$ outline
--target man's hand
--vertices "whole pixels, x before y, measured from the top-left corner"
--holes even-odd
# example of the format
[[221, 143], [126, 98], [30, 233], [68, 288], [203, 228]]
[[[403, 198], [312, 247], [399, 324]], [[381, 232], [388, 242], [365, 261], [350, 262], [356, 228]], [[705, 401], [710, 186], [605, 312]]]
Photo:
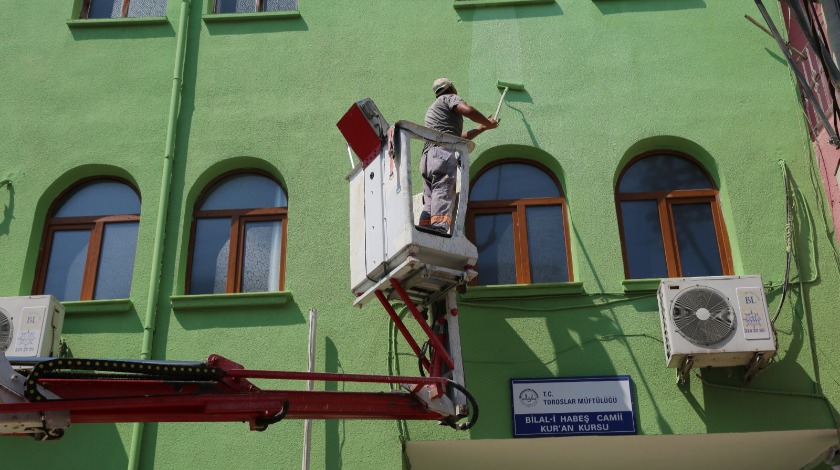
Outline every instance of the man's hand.
[[486, 130], [498, 128], [499, 121], [489, 116], [486, 117], [473, 107], [463, 102], [455, 106], [455, 111], [459, 114], [479, 124], [476, 128], [462, 133], [462, 137], [471, 140]]
[[488, 123], [486, 124], [479, 124], [476, 129], [480, 132], [479, 133], [487, 130], [494, 129], [498, 127], [500, 121], [489, 116], [487, 118]]

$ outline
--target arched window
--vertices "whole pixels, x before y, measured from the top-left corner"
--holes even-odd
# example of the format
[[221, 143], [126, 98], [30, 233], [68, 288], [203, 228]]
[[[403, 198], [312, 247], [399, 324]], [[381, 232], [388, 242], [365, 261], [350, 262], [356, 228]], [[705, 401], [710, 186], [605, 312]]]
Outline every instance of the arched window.
[[286, 222], [287, 214], [287, 196], [280, 184], [267, 174], [252, 172], [239, 172], [225, 175], [211, 184], [199, 199], [195, 210], [191, 238], [191, 254], [187, 277], [187, 293], [200, 294], [279, 291], [283, 288]]
[[478, 247], [477, 283], [481, 285], [563, 282], [572, 280], [571, 256], [566, 219], [566, 202], [560, 186], [550, 173], [533, 163], [521, 161], [504, 161], [482, 171], [472, 185], [468, 208], [467, 228], [468, 236]]
[[38, 265], [34, 294], [50, 294], [62, 301], [129, 298], [135, 257], [141, 205], [137, 191], [125, 181], [113, 178], [81, 181], [61, 195], [50, 210], [45, 229], [45, 243]]
[[727, 237], [718, 199], [718, 191], [708, 174], [690, 158], [672, 153], [657, 152], [638, 157], [627, 166], [618, 180], [616, 195], [626, 278], [630, 279], [724, 275], [732, 273]]

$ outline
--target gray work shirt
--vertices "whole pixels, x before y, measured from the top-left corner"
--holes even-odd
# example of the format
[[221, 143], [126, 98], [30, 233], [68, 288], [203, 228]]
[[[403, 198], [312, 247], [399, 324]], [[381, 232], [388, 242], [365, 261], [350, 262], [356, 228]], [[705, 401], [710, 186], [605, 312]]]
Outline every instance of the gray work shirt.
[[425, 116], [425, 126], [438, 131], [460, 137], [463, 129], [463, 117], [454, 110], [456, 106], [464, 101], [461, 97], [455, 94], [446, 94], [437, 98], [428, 109]]

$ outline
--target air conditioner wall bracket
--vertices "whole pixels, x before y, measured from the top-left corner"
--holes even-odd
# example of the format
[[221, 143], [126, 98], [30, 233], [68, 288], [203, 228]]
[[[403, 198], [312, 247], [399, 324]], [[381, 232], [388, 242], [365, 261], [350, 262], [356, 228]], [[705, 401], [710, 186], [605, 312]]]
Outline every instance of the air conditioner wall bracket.
[[765, 369], [770, 362], [770, 359], [765, 359], [765, 355], [764, 352], [757, 352], [746, 366], [744, 376], [744, 380], [746, 383], [750, 383], [752, 379]]
[[685, 355], [677, 369], [677, 385], [684, 385], [687, 381], [689, 377], [689, 373], [695, 361], [694, 359], [694, 355]]

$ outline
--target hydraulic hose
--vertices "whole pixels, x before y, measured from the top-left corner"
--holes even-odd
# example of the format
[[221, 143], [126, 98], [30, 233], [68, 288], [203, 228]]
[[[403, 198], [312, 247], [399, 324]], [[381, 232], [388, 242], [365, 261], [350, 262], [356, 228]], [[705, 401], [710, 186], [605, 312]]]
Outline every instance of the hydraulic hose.
[[447, 384], [464, 394], [467, 399], [470, 403], [470, 411], [469, 420], [465, 423], [457, 423], [451, 419], [445, 422], [452, 428], [458, 430], [467, 430], [473, 427], [477, 422], [479, 415], [479, 407], [477, 402], [470, 392], [463, 386], [452, 380], [447, 380]]

